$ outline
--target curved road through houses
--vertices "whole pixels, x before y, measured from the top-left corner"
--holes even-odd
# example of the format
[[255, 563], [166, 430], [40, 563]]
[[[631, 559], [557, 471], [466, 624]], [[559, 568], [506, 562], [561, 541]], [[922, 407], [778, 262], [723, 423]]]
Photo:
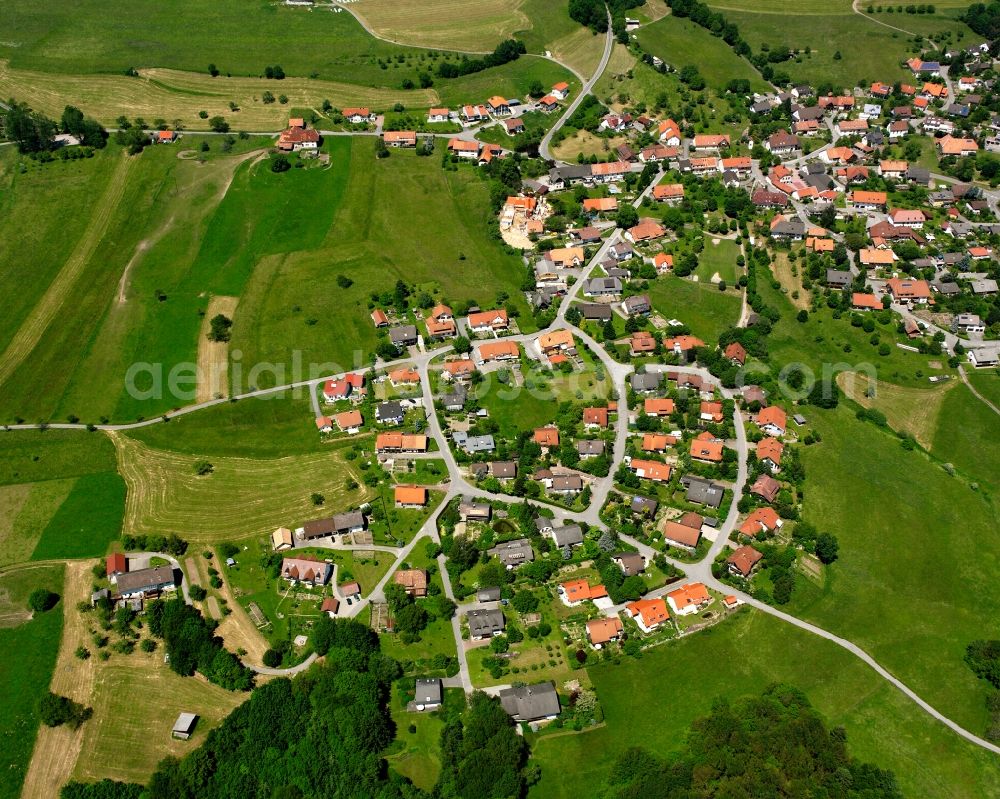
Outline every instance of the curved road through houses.
[[[743, 417], [738, 407], [733, 411], [739, 467], [730, 510], [706, 557], [694, 564], [671, 561], [690, 580], [698, 580], [717, 591], [738, 596], [743, 603], [834, 643], [856, 656], [930, 715], [969, 742], [1000, 755], [1000, 747], [970, 732], [927, 703], [856, 644], [779, 610], [716, 580], [711, 573], [712, 562], [728, 543], [738, 517], [738, 505], [745, 488], [749, 457]], [[452, 349], [449, 345], [408, 357], [353, 370], [361, 373], [413, 363], [420, 372], [424, 403], [428, 413], [429, 433], [436, 441], [449, 473], [449, 486], [444, 497], [410, 543], [397, 551], [396, 560], [368, 597], [352, 606], [346, 617], [355, 617], [373, 601], [384, 601], [384, 588], [395, 572], [425, 536], [438, 543], [437, 520], [449, 501], [460, 495], [509, 502], [513, 497], [493, 494], [469, 484], [462, 474], [442, 430], [434, 406], [429, 377], [429, 363]], [[620, 240], [623, 231], [618, 229], [607, 239], [560, 303], [556, 318], [549, 328], [566, 327], [582, 340], [599, 359], [614, 383], [619, 409], [615, 433], [613, 465], [622, 462], [628, 435], [627, 376], [634, 368], [613, 360], [603, 347], [578, 328], [567, 323], [564, 316], [586, 280], [612, 244]], [[52, 429], [125, 431], [145, 427], [234, 400], [265, 396], [306, 387], [314, 397], [322, 382], [343, 372], [264, 389], [256, 389], [228, 398], [222, 398], [183, 407], [154, 418], [123, 424], [94, 425], [55, 423], [47, 425], [25, 424], [4, 426], [4, 430]], [[613, 485], [613, 468], [608, 477], [595, 480], [592, 487], [592, 502], [584, 512], [573, 512], [557, 509], [560, 516], [605, 529], [598, 515]], [[540, 151], [543, 157], [552, 160], [548, 147], [553, 133], [570, 117], [605, 70], [614, 43], [609, 29], [600, 65], [544, 139]], [[446, 685], [463, 687], [467, 692], [473, 689], [461, 636], [461, 613], [468, 609], [460, 607], [452, 621], [460, 668], [458, 676], [446, 679]], [[289, 676], [306, 670], [318, 658], [314, 653], [298, 665], [283, 669], [246, 664], [256, 673], [271, 676]], [[723, 389], [715, 377], [699, 367], [668, 367], [672, 370], [698, 375], [728, 398], [735, 398], [734, 391]], [[624, 534], [620, 536], [649, 559], [658, 552]], [[438, 560], [446, 595], [455, 598], [442, 555]], [[545, 331], [509, 337], [523, 346]], [[662, 176], [662, 171], [633, 203], [637, 208]], [[165, 557], [176, 569], [181, 567], [176, 560], [160, 553], [134, 553], [140, 555]], [[666, 585], [647, 596], [662, 596], [670, 589]], [[185, 600], [189, 602], [186, 581], [182, 582]], [[991, 200], [996, 201], [997, 193], [988, 191]], [[932, 175], [935, 179], [952, 180], [944, 176]], [[652, 369], [667, 370], [666, 366], [656, 365]]]
[[613, 48], [614, 38], [611, 28], [611, 18], [609, 12], [608, 19], [608, 29], [605, 39], [605, 45], [602, 57], [594, 73], [584, 83], [576, 98], [569, 104], [564, 112], [543, 138], [539, 147], [539, 153], [542, 158], [550, 161], [554, 160], [550, 148], [551, 139], [556, 131], [561, 128], [577, 109], [585, 96], [590, 93], [606, 68]]

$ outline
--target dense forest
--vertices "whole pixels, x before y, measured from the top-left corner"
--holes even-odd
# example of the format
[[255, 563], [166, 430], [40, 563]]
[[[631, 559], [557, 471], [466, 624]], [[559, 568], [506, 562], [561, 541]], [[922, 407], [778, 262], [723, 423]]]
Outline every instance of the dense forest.
[[739, 797], [821, 797], [848, 799], [902, 799], [894, 773], [850, 757], [846, 745], [846, 735], [840, 727], [829, 730], [801, 692], [788, 686], [776, 685], [767, 689], [762, 696], [744, 699], [732, 704], [718, 699], [709, 716], [695, 721], [684, 750], [661, 758], [637, 747], [626, 750], [614, 764], [604, 795], [605, 799], [671, 799]]

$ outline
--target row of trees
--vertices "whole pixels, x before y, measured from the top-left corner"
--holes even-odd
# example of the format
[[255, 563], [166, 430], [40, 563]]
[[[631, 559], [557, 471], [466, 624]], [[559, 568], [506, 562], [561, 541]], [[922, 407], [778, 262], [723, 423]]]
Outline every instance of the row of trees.
[[526, 47], [523, 42], [513, 39], [509, 39], [499, 43], [492, 53], [481, 58], [472, 59], [467, 57], [456, 63], [448, 62], [440, 63], [436, 73], [443, 78], [455, 78], [479, 72], [514, 61], [527, 52]]
[[10, 99], [8, 103], [9, 107], [1, 117], [3, 134], [17, 145], [19, 152], [26, 154], [33, 154], [53, 151], [63, 145], [54, 138], [60, 133], [71, 135], [78, 139], [81, 145], [94, 148], [104, 148], [107, 138], [107, 133], [97, 121], [84, 115], [82, 111], [72, 106], [66, 106], [58, 122], [39, 112], [34, 111], [26, 104]]

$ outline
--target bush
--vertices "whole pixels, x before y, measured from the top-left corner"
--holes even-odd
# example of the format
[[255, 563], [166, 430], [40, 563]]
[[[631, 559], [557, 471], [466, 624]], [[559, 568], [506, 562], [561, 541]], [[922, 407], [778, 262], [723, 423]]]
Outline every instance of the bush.
[[263, 664], [268, 667], [273, 668], [280, 666], [282, 659], [282, 653], [270, 647], [263, 655]]
[[54, 607], [59, 601], [59, 595], [44, 588], [36, 588], [30, 594], [28, 600], [28, 608], [34, 612], [46, 612]]
[[279, 155], [271, 160], [271, 171], [275, 173], [282, 173], [291, 169], [291, 164], [288, 158], [283, 155]]
[[157, 646], [156, 641], [150, 638], [146, 638], [141, 641], [140, 645], [140, 649], [144, 652], [149, 653], [154, 652]]
[[207, 596], [207, 590], [203, 587], [194, 583], [189, 589], [189, 593], [191, 598], [196, 601], [203, 601]]
[[49, 692], [40, 701], [38, 710], [40, 719], [46, 726], [55, 727], [66, 724], [75, 730], [92, 715], [92, 709], [63, 696]]

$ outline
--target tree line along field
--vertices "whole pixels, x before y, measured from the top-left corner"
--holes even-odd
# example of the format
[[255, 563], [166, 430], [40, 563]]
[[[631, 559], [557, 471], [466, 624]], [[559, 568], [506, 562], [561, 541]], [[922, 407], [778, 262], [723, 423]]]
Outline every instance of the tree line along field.
[[51, 430], [43, 432], [32, 431], [3, 433], [0, 439], [0, 565], [30, 561], [102, 556], [110, 543], [119, 537], [125, 503], [125, 484], [116, 470], [114, 447], [104, 434]]
[[[0, 156], [7, 169], [9, 215], [0, 225], [12, 233], [14, 222], [27, 220], [37, 186], [57, 201], [37, 208], [36, 228], [58, 234], [44, 243], [47, 287], [34, 280], [3, 321], [5, 342], [25, 340], [18, 332], [29, 325], [35, 334], [20, 351], [0, 401], [0, 419], [41, 421], [76, 416], [83, 420], [148, 418], [192, 401], [193, 396], [133, 397], [124, 390], [124, 379], [132, 363], [162, 364], [164, 377], [175, 364], [196, 361], [202, 314], [211, 295], [239, 297], [230, 352], [242, 353], [243, 377], [233, 391], [291, 382], [290, 351], [300, 350], [303, 364], [316, 364], [322, 374], [367, 363], [377, 341], [366, 307], [371, 293], [391, 287], [398, 278], [413, 284], [430, 284], [453, 302], [475, 298], [487, 304], [502, 290], [522, 309], [522, 328], [531, 323], [520, 289], [523, 266], [488, 235], [484, 221], [489, 212], [486, 186], [471, 167], [445, 172], [439, 160], [402, 152], [377, 161], [370, 140], [341, 137], [329, 140], [330, 168], [308, 168], [275, 175], [251, 153], [220, 155], [217, 139], [205, 164], [177, 158], [178, 147], [153, 147], [128, 160], [114, 145], [85, 161], [35, 166], [16, 176], [11, 152]], [[11, 268], [0, 273], [0, 287], [13, 297], [35, 259], [27, 250], [6, 251], [1, 256]], [[67, 224], [68, 236], [57, 228], [64, 212], [51, 183], [56, 175], [64, 177], [66, 205], [84, 218]], [[106, 202], [86, 204], [89, 197], [107, 197], [113, 174], [128, 162], [128, 182]], [[48, 291], [70, 259], [79, 268], [67, 291], [54, 295]], [[95, 228], [104, 233], [83, 256], [73, 254]], [[286, 371], [251, 372], [253, 365], [266, 361], [281, 365]], [[145, 372], [134, 381], [137, 389], [153, 391], [153, 377]], [[40, 305], [53, 321], [42, 327], [33, 322]], [[338, 272], [354, 281], [347, 290], [334, 286]]]
[[588, 670], [604, 709], [605, 725], [585, 732], [539, 736], [533, 743], [532, 757], [542, 766], [542, 779], [529, 793], [530, 799], [563, 799], [594, 794], [595, 786], [602, 786], [612, 763], [624, 748], [638, 745], [663, 755], [679, 750], [691, 721], [707, 714], [716, 698], [732, 699], [758, 693], [773, 682], [787, 683], [801, 689], [831, 726], [844, 725], [851, 754], [894, 771], [905, 796], [951, 799], [1000, 796], [1000, 769], [993, 755], [966, 742], [928, 716], [856, 658], [835, 645], [749, 608], [715, 627], [647, 651], [640, 660], [624, 659], [621, 665], [603, 664]]

